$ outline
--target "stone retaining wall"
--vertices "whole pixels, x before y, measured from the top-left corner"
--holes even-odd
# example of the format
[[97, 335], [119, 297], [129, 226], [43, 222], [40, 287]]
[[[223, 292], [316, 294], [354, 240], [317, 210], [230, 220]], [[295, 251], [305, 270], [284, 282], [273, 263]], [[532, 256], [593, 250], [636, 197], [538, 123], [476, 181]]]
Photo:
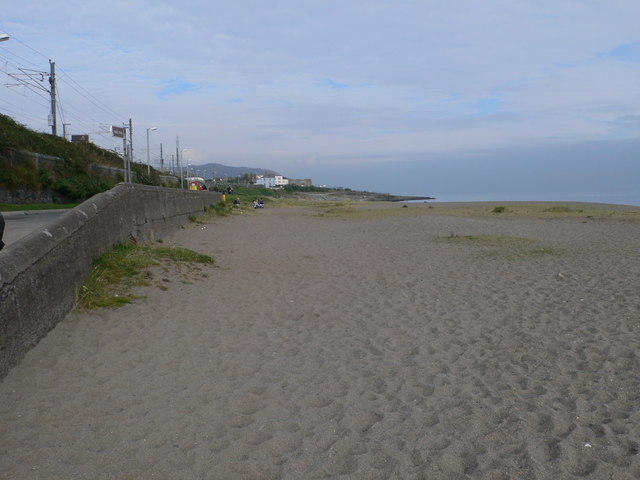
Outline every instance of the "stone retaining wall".
[[193, 191], [128, 184], [120, 184], [111, 190], [94, 196], [55, 221], [0, 251], [0, 378], [4, 377], [11, 368], [73, 308], [78, 290], [85, 280], [96, 257], [116, 244], [134, 238], [139, 244], [155, 241], [187, 223], [190, 215], [201, 215], [206, 208], [223, 200], [220, 193], [205, 191]]

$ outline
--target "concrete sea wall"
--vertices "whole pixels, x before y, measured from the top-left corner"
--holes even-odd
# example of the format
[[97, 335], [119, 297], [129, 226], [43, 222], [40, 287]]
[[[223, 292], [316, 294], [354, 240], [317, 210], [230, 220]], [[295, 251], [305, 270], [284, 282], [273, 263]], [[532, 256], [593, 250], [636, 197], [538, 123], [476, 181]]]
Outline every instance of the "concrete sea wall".
[[77, 297], [77, 291], [85, 280], [96, 258], [117, 243], [134, 239], [139, 243], [152, 242], [179, 228], [188, 222], [189, 216], [201, 214], [209, 206], [222, 201], [222, 194], [208, 191], [192, 191], [128, 184], [120, 184], [111, 190], [94, 196], [53, 222], [0, 251], [0, 378], [4, 377], [11, 368], [73, 308]]

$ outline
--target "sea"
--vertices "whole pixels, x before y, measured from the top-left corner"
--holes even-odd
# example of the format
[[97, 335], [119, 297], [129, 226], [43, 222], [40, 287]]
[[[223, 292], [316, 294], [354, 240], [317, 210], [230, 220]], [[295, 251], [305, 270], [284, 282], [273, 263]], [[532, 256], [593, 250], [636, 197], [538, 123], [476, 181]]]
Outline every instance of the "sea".
[[441, 194], [435, 193], [425, 194], [421, 196], [435, 197], [435, 200], [428, 200], [428, 202], [482, 202], [535, 201], [574, 202], [582, 202], [599, 203], [623, 205], [640, 206], [640, 191], [636, 192], [614, 193], [445, 193]]

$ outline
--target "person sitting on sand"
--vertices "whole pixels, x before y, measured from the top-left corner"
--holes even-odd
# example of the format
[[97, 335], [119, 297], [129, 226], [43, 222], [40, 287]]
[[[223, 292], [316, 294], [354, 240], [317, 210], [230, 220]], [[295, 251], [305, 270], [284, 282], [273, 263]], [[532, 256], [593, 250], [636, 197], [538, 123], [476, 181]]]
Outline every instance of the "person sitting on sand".
[[241, 206], [240, 200], [237, 196], [233, 203], [234, 206], [239, 207]]

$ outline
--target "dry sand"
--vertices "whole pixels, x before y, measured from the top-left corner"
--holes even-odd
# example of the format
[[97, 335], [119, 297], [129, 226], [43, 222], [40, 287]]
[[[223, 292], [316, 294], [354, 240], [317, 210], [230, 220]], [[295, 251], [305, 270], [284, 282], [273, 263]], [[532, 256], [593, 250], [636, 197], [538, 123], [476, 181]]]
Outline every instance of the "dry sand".
[[[147, 297], [119, 310], [69, 315], [0, 383], [0, 479], [444, 479], [628, 479], [640, 477], [640, 223], [576, 219], [475, 218], [415, 215], [344, 219], [314, 217], [309, 210], [267, 209], [180, 230], [168, 241], [214, 256], [218, 265], [188, 284], [172, 277], [167, 292], [151, 286], [142, 290]], [[493, 256], [476, 246], [436, 241], [436, 236], [498, 234], [538, 239], [544, 247], [562, 249], [560, 254], [513, 256], [499, 249]]]

